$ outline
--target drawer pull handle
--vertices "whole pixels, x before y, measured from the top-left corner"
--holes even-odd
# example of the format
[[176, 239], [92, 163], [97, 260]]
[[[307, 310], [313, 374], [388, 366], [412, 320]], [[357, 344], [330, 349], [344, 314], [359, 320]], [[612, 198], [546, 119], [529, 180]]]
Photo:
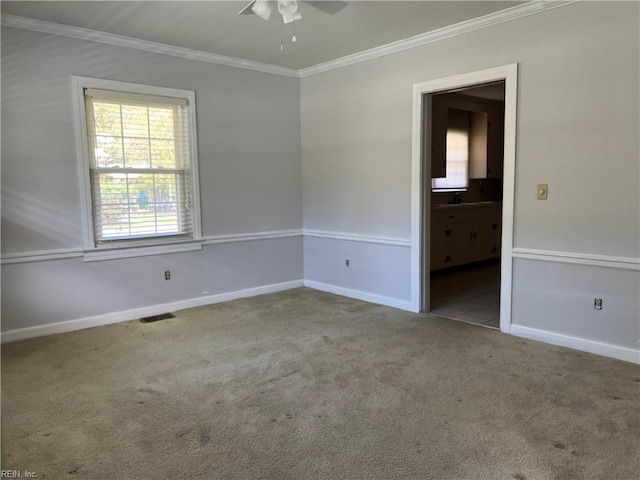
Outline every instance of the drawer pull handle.
[[451, 237], [452, 230], [445, 230], [444, 232], [445, 236], [449, 237], [450, 235]]

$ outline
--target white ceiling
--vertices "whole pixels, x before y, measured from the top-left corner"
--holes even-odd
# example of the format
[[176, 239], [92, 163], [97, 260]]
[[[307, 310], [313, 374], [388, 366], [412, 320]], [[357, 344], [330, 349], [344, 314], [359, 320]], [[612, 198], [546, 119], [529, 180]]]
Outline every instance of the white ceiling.
[[234, 1], [1, 1], [2, 13], [91, 29], [206, 52], [296, 69], [301, 69], [475, 18], [514, 6], [525, 2], [500, 1], [350, 1], [345, 9], [332, 16], [306, 4], [300, 6], [303, 19], [296, 23], [297, 44], [291, 44], [292, 25], [285, 25], [285, 50], [280, 52], [280, 20], [275, 12], [268, 22], [254, 15], [236, 15], [250, 0]]

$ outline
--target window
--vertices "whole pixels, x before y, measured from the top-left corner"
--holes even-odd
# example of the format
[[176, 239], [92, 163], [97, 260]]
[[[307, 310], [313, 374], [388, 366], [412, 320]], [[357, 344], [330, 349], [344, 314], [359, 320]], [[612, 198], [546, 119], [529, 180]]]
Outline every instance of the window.
[[432, 188], [436, 191], [455, 191], [466, 190], [468, 186], [468, 169], [469, 165], [468, 156], [468, 133], [465, 131], [448, 129], [447, 133], [446, 142], [447, 161], [446, 159], [446, 177], [432, 179]]
[[469, 113], [455, 108], [448, 108], [448, 124], [446, 136], [446, 177], [432, 179], [432, 189], [435, 191], [463, 191], [467, 189], [469, 181]]
[[195, 132], [194, 92], [75, 77], [81, 112], [79, 120], [83, 146], [81, 161], [85, 185], [87, 218], [86, 248], [121, 247], [180, 242], [200, 238], [199, 221], [197, 168]]

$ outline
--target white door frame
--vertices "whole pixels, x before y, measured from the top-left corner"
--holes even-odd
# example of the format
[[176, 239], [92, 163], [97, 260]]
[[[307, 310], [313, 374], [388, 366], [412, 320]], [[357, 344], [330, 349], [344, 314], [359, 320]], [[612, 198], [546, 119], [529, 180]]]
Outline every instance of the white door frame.
[[502, 225], [500, 308], [500, 330], [506, 333], [510, 333], [512, 294], [512, 259], [515, 194], [516, 134], [518, 63], [413, 84], [412, 167], [411, 202], [411, 305], [413, 311], [418, 312], [428, 308], [429, 282], [429, 254], [422, 258], [423, 246], [425, 241], [424, 232], [430, 230], [422, 227], [430, 225], [430, 195], [424, 194], [430, 188], [423, 179], [423, 171], [425, 167], [422, 156], [423, 106], [423, 95], [498, 81], [505, 81], [504, 165], [503, 172]]

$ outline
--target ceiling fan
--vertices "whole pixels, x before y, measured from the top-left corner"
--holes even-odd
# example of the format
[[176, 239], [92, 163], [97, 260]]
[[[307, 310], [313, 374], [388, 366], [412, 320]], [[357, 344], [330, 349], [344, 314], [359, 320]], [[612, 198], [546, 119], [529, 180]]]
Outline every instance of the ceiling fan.
[[[298, 8], [298, 2], [294, 0], [255, 0], [251, 2], [239, 12], [239, 15], [255, 14], [267, 21], [268, 20], [275, 6], [282, 17], [283, 23], [287, 24], [300, 20], [302, 16]], [[328, 14], [334, 14], [342, 10], [347, 6], [347, 2], [341, 1], [302, 1]]]

